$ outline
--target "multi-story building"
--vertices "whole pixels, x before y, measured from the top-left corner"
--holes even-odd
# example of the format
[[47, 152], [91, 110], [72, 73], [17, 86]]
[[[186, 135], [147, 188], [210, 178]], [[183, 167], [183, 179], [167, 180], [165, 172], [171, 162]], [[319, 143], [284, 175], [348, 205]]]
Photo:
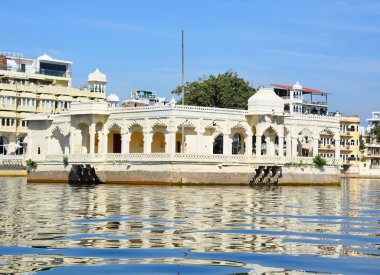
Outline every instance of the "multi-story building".
[[[365, 156], [367, 160], [367, 164], [369, 169], [380, 169], [380, 141], [375, 135], [368, 133], [369, 140], [368, 141], [366, 145], [366, 151]], [[366, 119], [369, 123], [369, 129], [373, 129], [372, 128], [380, 125], [380, 112], [372, 112], [372, 118]]]
[[67, 110], [70, 106], [71, 102], [104, 101], [107, 81], [106, 76], [97, 70], [89, 75], [86, 88], [72, 88], [72, 62], [55, 59], [45, 54], [36, 59], [26, 58], [21, 54], [10, 53], [6, 52], [0, 52], [0, 155], [20, 155], [24, 154], [26, 149], [27, 121], [22, 119], [29, 118], [32, 114], [41, 113], [55, 113]]
[[302, 87], [298, 81], [293, 86], [278, 84], [272, 84], [274, 87], [275, 93], [283, 99], [285, 103], [285, 107], [284, 111], [291, 114], [295, 113], [306, 114], [311, 114], [328, 115], [328, 105], [327, 96], [330, 93], [314, 89]]
[[375, 111], [377, 112], [372, 112], [372, 118], [367, 119], [367, 120], [369, 123], [370, 128], [375, 127], [379, 125], [380, 125], [380, 111]]
[[[302, 87], [298, 81], [297, 83], [292, 86], [280, 84], [272, 84], [277, 95], [281, 97], [284, 101], [285, 105], [284, 111], [293, 114], [308, 114], [331, 115], [336, 115], [328, 112], [328, 103], [327, 98], [330, 93], [314, 89]], [[349, 116], [340, 116], [340, 158], [346, 163], [359, 160], [360, 151], [359, 130], [360, 121], [359, 117], [355, 115]], [[325, 131], [320, 134], [319, 147], [319, 154], [326, 158], [335, 158], [335, 142], [334, 135], [330, 132]]]
[[135, 89], [131, 91], [131, 96], [125, 100], [124, 101], [122, 105], [124, 107], [134, 107], [151, 106], [156, 105], [154, 106], [168, 104], [163, 97], [158, 97], [155, 91], [141, 90], [139, 90]]
[[[340, 116], [340, 157], [343, 161], [343, 163], [348, 163], [352, 164], [357, 163], [360, 159], [360, 136], [359, 132], [360, 118], [355, 115], [348, 116]], [[329, 132], [325, 132], [321, 134], [319, 145], [319, 151], [321, 156], [328, 158], [335, 157], [335, 145], [334, 137]]]

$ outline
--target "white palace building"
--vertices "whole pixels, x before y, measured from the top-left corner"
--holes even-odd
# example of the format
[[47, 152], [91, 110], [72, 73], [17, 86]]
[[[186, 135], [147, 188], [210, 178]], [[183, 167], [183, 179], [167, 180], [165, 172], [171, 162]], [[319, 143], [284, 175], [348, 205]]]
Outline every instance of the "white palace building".
[[[306, 114], [286, 111], [284, 100], [276, 94], [274, 88], [262, 88], [248, 100], [248, 110], [241, 110], [177, 105], [173, 99], [168, 105], [135, 107], [116, 107], [105, 102], [72, 102], [70, 110], [58, 113], [37, 115], [28, 119], [28, 157], [38, 163], [38, 169], [28, 175], [28, 182], [68, 182], [70, 178], [75, 177], [78, 167], [82, 167], [79, 172], [83, 174], [83, 167], [94, 172], [103, 182], [156, 183], [206, 183], [210, 184], [222, 183], [246, 184], [256, 177], [266, 181], [274, 178], [280, 183], [330, 183], [339, 181], [340, 143], [339, 114], [333, 116], [314, 114]], [[335, 154], [328, 159], [328, 165], [322, 168], [316, 168], [313, 164], [313, 157], [319, 154], [321, 136], [330, 137]]]

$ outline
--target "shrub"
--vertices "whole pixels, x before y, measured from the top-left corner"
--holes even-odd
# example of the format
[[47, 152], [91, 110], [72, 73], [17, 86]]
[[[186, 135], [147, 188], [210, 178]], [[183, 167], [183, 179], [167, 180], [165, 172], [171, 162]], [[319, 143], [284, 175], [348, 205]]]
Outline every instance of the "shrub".
[[33, 170], [37, 169], [38, 165], [37, 162], [33, 161], [32, 159], [28, 159], [26, 162], [26, 166], [28, 169]]
[[325, 166], [327, 164], [327, 160], [322, 157], [323, 156], [318, 155], [313, 158], [313, 162], [316, 166], [321, 167]]

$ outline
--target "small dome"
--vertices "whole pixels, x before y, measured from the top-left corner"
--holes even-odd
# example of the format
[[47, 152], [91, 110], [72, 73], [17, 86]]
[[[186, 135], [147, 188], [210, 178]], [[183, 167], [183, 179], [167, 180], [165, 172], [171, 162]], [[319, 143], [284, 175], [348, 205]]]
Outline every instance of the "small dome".
[[107, 82], [107, 78], [105, 74], [101, 73], [98, 68], [96, 70], [88, 75], [88, 82], [102, 82], [106, 83]]
[[298, 81], [293, 85], [293, 90], [302, 90], [302, 87]]
[[37, 58], [38, 60], [53, 61], [54, 59], [50, 56], [45, 53], [44, 54], [40, 56]]
[[275, 93], [273, 88], [260, 88], [254, 95], [249, 98], [248, 103], [248, 113], [251, 115], [263, 115], [267, 114], [276, 115], [283, 115], [284, 109], [284, 101], [277, 95]]
[[177, 102], [176, 101], [174, 97], [173, 96], [169, 103], [171, 105], [176, 105]]
[[107, 102], [119, 102], [119, 97], [115, 94], [111, 93], [111, 94], [107, 96]]

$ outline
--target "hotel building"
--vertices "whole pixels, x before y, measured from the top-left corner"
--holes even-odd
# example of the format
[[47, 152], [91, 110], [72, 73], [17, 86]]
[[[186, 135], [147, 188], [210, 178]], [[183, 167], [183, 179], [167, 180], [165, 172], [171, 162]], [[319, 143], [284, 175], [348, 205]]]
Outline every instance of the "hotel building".
[[89, 75], [86, 88], [72, 88], [72, 62], [55, 59], [45, 54], [36, 59], [26, 58], [21, 54], [5, 52], [0, 52], [0, 155], [14, 155], [22, 155], [25, 153], [27, 140], [27, 121], [22, 119], [28, 118], [37, 113], [56, 113], [65, 111], [69, 109], [72, 102], [104, 101], [107, 81], [106, 76], [97, 70]]
[[[370, 135], [369, 138], [369, 143], [366, 144], [366, 152], [365, 156], [367, 160], [367, 164], [369, 169], [375, 169], [379, 171], [378, 173], [380, 174], [380, 142], [375, 135]], [[366, 119], [369, 123], [369, 128], [371, 129], [380, 125], [380, 112], [372, 112], [372, 118]]]
[[[328, 112], [328, 96], [330, 93], [314, 89], [302, 87], [298, 81], [297, 83], [292, 86], [280, 84], [272, 84], [277, 95], [281, 97], [284, 101], [284, 111], [293, 114], [307, 114], [330, 115], [335, 115]], [[360, 149], [359, 132], [360, 118], [354, 114], [349, 116], [340, 116], [340, 157], [344, 163], [356, 163], [359, 161]], [[334, 136], [328, 132], [323, 132], [320, 137], [319, 144], [319, 154], [326, 158], [335, 158], [335, 144]], [[380, 124], [380, 112], [377, 117]]]

